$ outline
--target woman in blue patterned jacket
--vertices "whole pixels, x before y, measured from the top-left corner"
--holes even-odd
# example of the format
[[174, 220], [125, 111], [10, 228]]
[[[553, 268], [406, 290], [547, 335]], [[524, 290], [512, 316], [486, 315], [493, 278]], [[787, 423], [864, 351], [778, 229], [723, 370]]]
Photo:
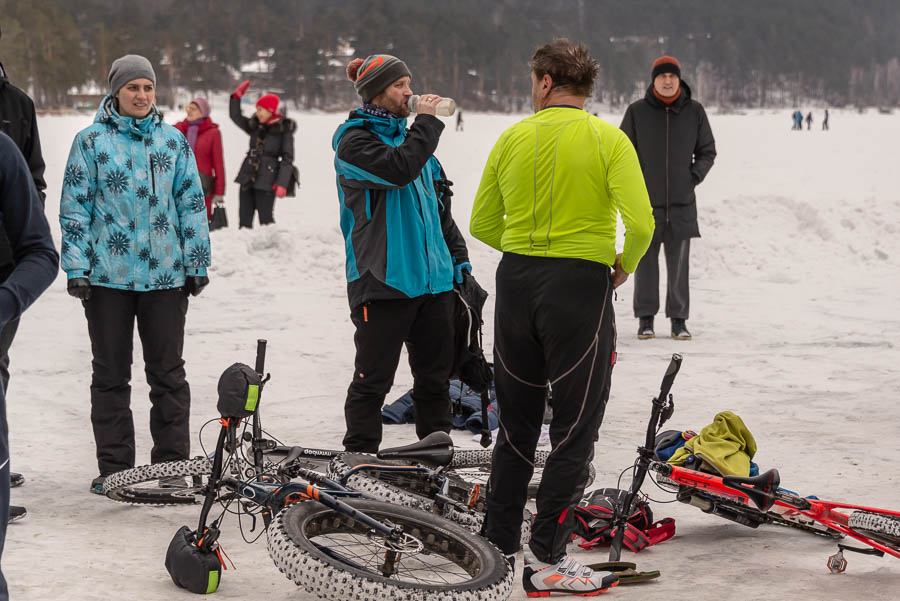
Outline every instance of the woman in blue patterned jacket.
[[100, 475], [91, 482], [91, 491], [102, 494], [104, 477], [135, 465], [134, 427], [130, 407], [130, 385], [134, 323], [136, 319], [150, 392], [151, 462], [189, 458], [189, 392], [182, 355], [188, 294], [196, 295], [209, 283], [205, 269], [210, 263], [210, 244], [204, 197], [192, 150], [181, 132], [164, 123], [155, 105], [155, 73], [148, 59], [135, 55], [127, 55], [113, 62], [109, 75], [110, 94], [103, 99], [93, 124], [76, 135], [66, 164], [60, 209], [62, 234], [61, 265], [68, 275], [68, 293], [83, 302], [92, 349], [91, 415]]

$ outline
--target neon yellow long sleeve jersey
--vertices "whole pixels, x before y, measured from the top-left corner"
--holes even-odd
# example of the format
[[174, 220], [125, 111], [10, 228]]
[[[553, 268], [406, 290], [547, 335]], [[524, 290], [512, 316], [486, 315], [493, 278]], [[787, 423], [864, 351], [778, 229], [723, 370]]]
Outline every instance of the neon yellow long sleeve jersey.
[[626, 272], [633, 272], [650, 244], [654, 229], [654, 218], [638, 158], [631, 142], [621, 130], [580, 109], [569, 107], [550, 107], [506, 129], [490, 153], [473, 206], [469, 230], [473, 236], [500, 251], [532, 256], [577, 258], [615, 265], [616, 215], [620, 212], [626, 229], [622, 266]]

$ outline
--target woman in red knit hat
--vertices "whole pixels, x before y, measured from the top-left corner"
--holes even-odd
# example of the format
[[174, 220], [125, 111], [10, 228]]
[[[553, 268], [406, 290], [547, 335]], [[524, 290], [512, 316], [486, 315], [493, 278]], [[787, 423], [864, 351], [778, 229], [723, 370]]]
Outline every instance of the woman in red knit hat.
[[195, 156], [205, 198], [208, 219], [211, 219], [212, 203], [224, 205], [225, 179], [222, 138], [218, 125], [211, 120], [209, 103], [205, 98], [197, 97], [185, 106], [186, 118], [174, 126], [184, 134]]
[[295, 178], [294, 157], [294, 140], [295, 122], [279, 113], [280, 98], [274, 94], [265, 94], [257, 100], [255, 115], [249, 118], [243, 116], [241, 110], [241, 99], [251, 84], [245, 80], [237, 88], [230, 98], [230, 117], [235, 124], [250, 135], [250, 147], [235, 182], [240, 184], [239, 227], [253, 228], [253, 214], [258, 212], [260, 225], [274, 223], [274, 202], [276, 197], [284, 197], [293, 186], [291, 180]]

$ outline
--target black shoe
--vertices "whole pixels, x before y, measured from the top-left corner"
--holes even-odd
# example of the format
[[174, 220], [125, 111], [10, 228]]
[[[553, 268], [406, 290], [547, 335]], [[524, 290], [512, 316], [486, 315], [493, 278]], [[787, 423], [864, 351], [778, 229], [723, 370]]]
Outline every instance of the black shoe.
[[13, 523], [11, 522], [17, 521], [25, 517], [27, 513], [26, 508], [21, 506], [17, 506], [9, 505], [9, 512], [8, 523]]
[[654, 319], [652, 315], [647, 317], [641, 317], [639, 320], [638, 339], [650, 339], [655, 338], [655, 333], [653, 327]]
[[10, 488], [21, 486], [25, 482], [25, 478], [21, 473], [10, 472]]
[[105, 495], [104, 488], [105, 476], [98, 476], [92, 480], [90, 488], [90, 492], [96, 494], [101, 495]]
[[685, 319], [676, 318], [672, 318], [672, 323], [671, 338], [678, 340], [691, 340], [692, 338], [691, 334], [686, 327]]

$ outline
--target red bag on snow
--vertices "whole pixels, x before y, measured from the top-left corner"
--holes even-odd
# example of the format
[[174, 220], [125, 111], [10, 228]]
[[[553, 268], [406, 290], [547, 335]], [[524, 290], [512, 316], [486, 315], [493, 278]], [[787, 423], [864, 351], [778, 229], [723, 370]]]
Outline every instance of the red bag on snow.
[[[579, 547], [588, 550], [595, 547], [611, 545], [617, 531], [612, 524], [614, 511], [623, 505], [629, 491], [607, 488], [592, 491], [583, 498], [575, 509], [575, 527], [573, 538], [580, 537], [583, 542], [579, 543]], [[636, 552], [669, 539], [675, 534], [675, 523], [673, 518], [667, 518], [654, 522], [651, 508], [644, 500], [636, 499], [632, 506], [632, 512], [628, 517], [622, 544], [631, 551]]]

